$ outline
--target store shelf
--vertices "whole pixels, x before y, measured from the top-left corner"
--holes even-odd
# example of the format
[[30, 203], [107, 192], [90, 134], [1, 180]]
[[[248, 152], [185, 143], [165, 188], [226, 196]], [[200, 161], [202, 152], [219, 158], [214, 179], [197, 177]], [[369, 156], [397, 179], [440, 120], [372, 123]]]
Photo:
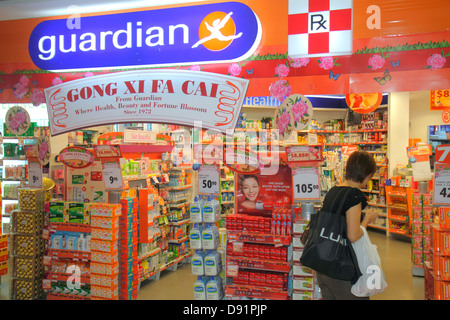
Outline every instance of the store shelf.
[[234, 297], [248, 297], [265, 299], [276, 300], [286, 300], [290, 298], [287, 291], [272, 289], [274, 288], [264, 288], [255, 286], [245, 285], [227, 285], [225, 288], [225, 294]]
[[386, 226], [374, 224], [369, 224], [368, 227], [382, 230], [386, 231]]
[[139, 259], [140, 261], [146, 259], [155, 255], [156, 254], [160, 253], [161, 251], [160, 247], [155, 249], [139, 257]]
[[227, 241], [240, 241], [258, 243], [266, 244], [283, 245], [290, 245], [291, 241], [291, 237], [287, 236], [267, 234], [255, 233], [244, 232], [232, 231], [227, 231]]
[[230, 264], [236, 265], [243, 268], [250, 269], [254, 269], [266, 271], [290, 272], [291, 268], [291, 262], [286, 262], [274, 260], [260, 259], [255, 258], [237, 257], [232, 257], [230, 256], [226, 258], [227, 266]]
[[52, 257], [59, 258], [74, 259], [72, 260], [90, 261], [91, 259], [91, 252], [74, 250], [69, 250], [51, 249], [52, 248], [48, 249], [46, 255]]
[[91, 233], [91, 227], [88, 225], [80, 224], [60, 223], [55, 223], [53, 222], [49, 224], [49, 230], [50, 232], [54, 232], [58, 230], [61, 231], [76, 232]]
[[82, 296], [70, 294], [54, 293], [48, 293], [47, 296], [46, 300], [77, 300], [81, 301], [90, 300], [90, 297], [88, 296]]
[[120, 151], [123, 153], [163, 153], [173, 151], [171, 150], [175, 147], [172, 145], [148, 145], [144, 144], [140, 145], [131, 145], [121, 144], [120, 147]]

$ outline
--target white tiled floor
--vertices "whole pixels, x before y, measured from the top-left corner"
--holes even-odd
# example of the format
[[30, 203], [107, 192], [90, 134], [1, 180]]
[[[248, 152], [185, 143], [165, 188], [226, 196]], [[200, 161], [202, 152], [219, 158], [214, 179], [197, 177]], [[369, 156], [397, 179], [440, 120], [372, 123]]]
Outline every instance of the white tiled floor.
[[[424, 300], [424, 277], [412, 276], [411, 251], [411, 243], [392, 236], [388, 237], [383, 233], [370, 231], [370, 236], [373, 243], [377, 245], [388, 284], [386, 291], [379, 295], [371, 297], [374, 300]], [[138, 294], [138, 300], [193, 300], [193, 284], [196, 279], [191, 273], [191, 268], [189, 263], [178, 267], [178, 271], [166, 271], [162, 273], [159, 280], [147, 282], [141, 289]], [[0, 300], [9, 300], [9, 280], [3, 275], [0, 287]]]

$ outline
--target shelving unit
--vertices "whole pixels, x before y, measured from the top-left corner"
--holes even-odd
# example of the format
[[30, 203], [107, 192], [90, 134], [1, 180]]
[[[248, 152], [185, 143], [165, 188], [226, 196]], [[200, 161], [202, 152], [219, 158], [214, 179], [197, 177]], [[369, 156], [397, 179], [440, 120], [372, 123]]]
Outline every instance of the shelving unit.
[[398, 235], [406, 237], [410, 237], [412, 235], [410, 234], [411, 228], [410, 223], [412, 219], [412, 210], [411, 206], [412, 202], [412, 189], [403, 187], [395, 186], [386, 186], [387, 217], [387, 226], [389, 234]]
[[222, 206], [222, 215], [232, 214], [234, 213], [235, 195], [235, 177], [234, 172], [225, 166], [221, 166], [220, 171], [220, 196], [219, 200]]
[[[4, 219], [3, 221], [5, 224], [9, 223], [10, 213], [12, 210], [17, 209], [18, 188], [25, 187], [28, 181], [27, 164], [28, 162], [25, 153], [24, 146], [35, 144], [37, 138], [30, 136], [2, 136], [0, 140], [3, 146], [3, 157], [0, 161], [2, 171], [1, 175], [2, 191], [2, 208], [1, 212]], [[7, 231], [6, 226], [5, 229]]]
[[[271, 227], [258, 228], [258, 231], [252, 230], [250, 220], [259, 226], [271, 224], [271, 218], [255, 217], [250, 218], [245, 215], [229, 215], [227, 219], [226, 275], [225, 290], [225, 294], [228, 298], [239, 297], [258, 298], [280, 300], [286, 300], [292, 295], [288, 287], [288, 279], [292, 271], [292, 237], [287, 235], [281, 235], [268, 233]], [[250, 219], [246, 225], [245, 219]], [[246, 230], [244, 225], [251, 229]]]

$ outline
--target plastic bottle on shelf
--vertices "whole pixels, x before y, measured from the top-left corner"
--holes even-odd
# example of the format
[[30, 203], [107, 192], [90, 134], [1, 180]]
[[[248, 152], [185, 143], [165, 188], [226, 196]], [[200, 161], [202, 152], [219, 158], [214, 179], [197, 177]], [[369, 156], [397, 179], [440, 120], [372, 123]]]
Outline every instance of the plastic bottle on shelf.
[[206, 285], [208, 281], [208, 278], [206, 277], [198, 276], [197, 280], [194, 283], [194, 300], [206, 300]]
[[221, 300], [223, 297], [223, 292], [222, 279], [218, 276], [211, 276], [209, 280], [206, 285], [206, 299], [209, 300]]
[[191, 266], [191, 270], [193, 275], [201, 276], [205, 275], [205, 260], [206, 252], [200, 251], [202, 250], [197, 250], [193, 256], [192, 255]]
[[200, 198], [202, 197], [198, 195], [196, 195], [193, 202], [191, 203], [190, 208], [190, 218], [192, 223], [201, 223], [203, 220], [203, 209], [204, 199]]
[[221, 255], [220, 253], [216, 251], [210, 250], [206, 256], [205, 255], [204, 263], [204, 267], [205, 275], [208, 276], [215, 276], [219, 274], [222, 270], [222, 264]]
[[191, 249], [202, 249], [202, 235], [203, 227], [200, 225], [199, 224], [195, 223], [193, 228], [190, 231], [190, 243]]
[[219, 201], [215, 199], [214, 195], [209, 195], [206, 201], [204, 202], [203, 207], [203, 222], [208, 223], [213, 223], [219, 220], [220, 218], [220, 205]]
[[[220, 240], [219, 231], [217, 226], [212, 224], [206, 224], [204, 229], [202, 231], [202, 245], [203, 249], [208, 249], [212, 250], [216, 249], [220, 242]], [[191, 242], [191, 248], [192, 246], [192, 240]]]

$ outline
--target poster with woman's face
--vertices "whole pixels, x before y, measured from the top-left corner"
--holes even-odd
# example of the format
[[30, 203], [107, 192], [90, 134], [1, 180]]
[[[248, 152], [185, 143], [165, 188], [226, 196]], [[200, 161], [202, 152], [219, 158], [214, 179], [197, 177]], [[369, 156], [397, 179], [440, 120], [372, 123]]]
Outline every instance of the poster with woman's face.
[[290, 166], [280, 165], [278, 172], [274, 175], [248, 174], [240, 173], [236, 175], [235, 186], [236, 184], [236, 197], [237, 203], [236, 205], [237, 213], [243, 214], [250, 213], [258, 215], [263, 215], [271, 212], [273, 207], [282, 207], [289, 208], [292, 202], [292, 174]]

